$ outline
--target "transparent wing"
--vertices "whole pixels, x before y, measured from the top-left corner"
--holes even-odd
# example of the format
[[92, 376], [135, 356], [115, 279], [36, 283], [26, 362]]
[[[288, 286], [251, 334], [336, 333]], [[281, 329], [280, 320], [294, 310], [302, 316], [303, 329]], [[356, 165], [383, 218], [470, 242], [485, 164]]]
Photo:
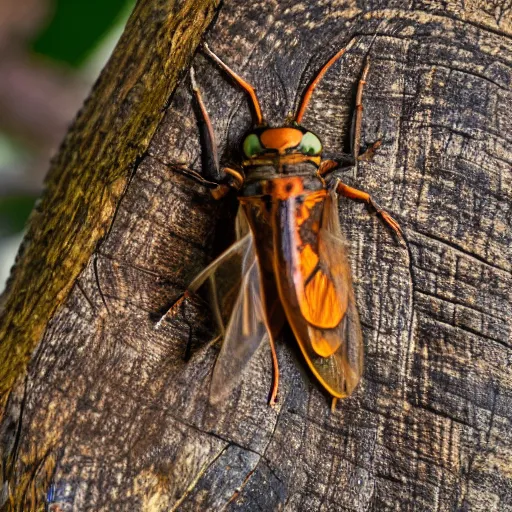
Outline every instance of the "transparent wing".
[[252, 253], [254, 253], [252, 235], [249, 233], [233, 244], [215, 260], [196, 276], [187, 289], [192, 292], [197, 292], [203, 284], [225, 265], [242, 267], [245, 258]]
[[246, 227], [247, 223], [242, 209], [240, 209], [236, 220], [238, 240], [194, 278], [188, 288], [189, 291], [195, 293], [204, 286], [208, 286], [209, 298], [209, 303], [220, 332], [221, 336], [225, 336], [227, 324], [231, 316], [238, 293], [244, 276], [255, 259], [254, 242], [252, 234]]
[[244, 369], [261, 344], [268, 336], [262, 298], [260, 273], [252, 233], [244, 225], [243, 211], [237, 219], [238, 233], [243, 236], [207, 267], [193, 280], [188, 289], [192, 292], [196, 292], [204, 285], [209, 285], [210, 304], [223, 340], [222, 346], [214, 368], [210, 393], [210, 402], [215, 403], [225, 398], [235, 384], [239, 381]]
[[255, 257], [252, 262], [248, 264], [248, 269], [244, 276], [226, 331], [221, 349], [214, 370], [211, 384], [210, 397], [210, 402], [215, 403], [225, 398], [232, 388], [238, 381], [248, 363], [264, 340], [268, 340], [268, 333], [264, 316], [263, 303], [261, 295], [260, 277], [257, 259]]

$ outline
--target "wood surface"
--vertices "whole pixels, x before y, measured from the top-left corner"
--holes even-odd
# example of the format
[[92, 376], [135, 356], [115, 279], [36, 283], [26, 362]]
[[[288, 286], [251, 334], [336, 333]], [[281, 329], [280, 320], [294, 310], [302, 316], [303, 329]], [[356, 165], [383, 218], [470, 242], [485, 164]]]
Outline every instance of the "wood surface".
[[[217, 9], [213, 1], [139, 1], [122, 39], [51, 166], [44, 197], [33, 216], [6, 294], [0, 324], [0, 403], [1, 507], [11, 510], [51, 510], [428, 511], [512, 511], [511, 168], [512, 5], [504, 1], [405, 2], [225, 0]], [[331, 414], [328, 398], [306, 369], [289, 331], [277, 342], [282, 380], [277, 408], [266, 405], [272, 375], [269, 348], [261, 348], [229, 400], [214, 407], [207, 402], [211, 372], [218, 350], [208, 309], [203, 303], [187, 302], [176, 317], [155, 331], [155, 321], [198, 272], [232, 240], [236, 197], [214, 202], [207, 189], [185, 176], [188, 169], [200, 172], [203, 157], [187, 71], [190, 59], [208, 25], [204, 38], [213, 50], [256, 87], [267, 120], [277, 125], [296, 108], [302, 91], [325, 60], [355, 37], [356, 46], [331, 69], [316, 92], [302, 123], [320, 135], [329, 158], [346, 149], [356, 83], [369, 50], [372, 62], [364, 98], [363, 145], [383, 139], [375, 159], [343, 177], [347, 183], [369, 192], [399, 220], [409, 245], [400, 244], [362, 205], [340, 200], [340, 218], [349, 243], [354, 282], [365, 342], [365, 371], [359, 388]], [[200, 51], [193, 57], [196, 76], [215, 127], [222, 164], [238, 163], [240, 143], [251, 122], [247, 99]]]

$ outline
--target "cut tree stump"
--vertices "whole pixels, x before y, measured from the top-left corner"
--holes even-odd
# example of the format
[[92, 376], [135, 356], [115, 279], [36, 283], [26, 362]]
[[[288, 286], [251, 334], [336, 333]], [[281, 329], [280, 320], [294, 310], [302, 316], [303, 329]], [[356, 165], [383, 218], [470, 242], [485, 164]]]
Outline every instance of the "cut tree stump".
[[[166, 1], [140, 0], [114, 53], [52, 164], [43, 198], [30, 220], [27, 235], [6, 291], [0, 323], [0, 401], [1, 509], [8, 510], [123, 510], [132, 511], [205, 510], [512, 511], [511, 168], [512, 5], [502, 2], [329, 2], [202, 0]], [[409, 245], [400, 244], [362, 205], [340, 200], [340, 218], [349, 243], [356, 296], [363, 327], [366, 366], [360, 387], [331, 414], [328, 398], [306, 369], [292, 336], [286, 331], [277, 344], [282, 379], [277, 408], [266, 406], [271, 377], [269, 348], [261, 348], [227, 401], [212, 407], [208, 401], [210, 375], [219, 349], [206, 305], [187, 301], [176, 316], [155, 331], [155, 321], [198, 272], [232, 240], [236, 197], [214, 202], [207, 189], [187, 177], [187, 170], [201, 171], [202, 157], [198, 122], [187, 73], [192, 60], [216, 134], [222, 163], [238, 163], [240, 141], [252, 123], [247, 98], [197, 49], [201, 39], [256, 87], [267, 119], [275, 126], [296, 108], [302, 91], [324, 61], [355, 37], [356, 45], [330, 70], [314, 95], [302, 124], [321, 135], [327, 158], [346, 148], [355, 86], [368, 51], [372, 62], [364, 98], [363, 145], [383, 139], [374, 161], [363, 163], [343, 180], [370, 193], [399, 220]]]

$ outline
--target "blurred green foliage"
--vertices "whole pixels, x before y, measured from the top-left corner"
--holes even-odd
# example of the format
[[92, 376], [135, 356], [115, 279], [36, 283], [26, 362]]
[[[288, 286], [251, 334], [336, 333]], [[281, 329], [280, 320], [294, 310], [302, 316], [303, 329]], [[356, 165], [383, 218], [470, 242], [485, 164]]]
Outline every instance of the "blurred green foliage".
[[0, 237], [8, 236], [22, 231], [29, 215], [33, 208], [36, 199], [31, 196], [11, 196], [9, 197], [0, 197]]
[[[44, 57], [49, 62], [63, 63], [65, 67], [73, 69], [83, 78], [85, 73], [96, 74], [109, 54], [117, 36], [120, 32], [136, 0], [46, 0], [50, 5], [52, 15], [31, 40], [26, 42], [26, 49]], [[15, 235], [22, 232], [37, 197], [22, 192], [23, 187], [17, 192], [13, 177], [17, 169], [23, 169], [31, 159], [31, 148], [22, 144], [14, 143], [11, 134], [0, 131], [0, 179], [3, 174], [7, 182], [11, 183], [10, 192], [0, 192], [0, 292], [2, 291], [7, 271], [14, 258], [15, 252], [11, 240], [15, 239]], [[20, 183], [30, 177], [20, 174], [19, 179]], [[91, 84], [96, 77], [90, 76]], [[97, 61], [96, 67], [89, 65]]]
[[32, 48], [36, 53], [45, 55], [55, 60], [67, 63], [75, 67], [79, 67], [122, 14], [128, 4], [128, 0], [55, 0], [54, 16], [48, 24], [32, 43]]
[[[92, 55], [109, 32], [124, 21], [135, 0], [51, 0], [53, 17], [41, 29], [32, 41], [27, 42], [29, 49], [54, 61], [65, 63], [77, 69]], [[0, 238], [22, 231], [36, 197], [20, 196], [5, 196], [0, 191]], [[30, 148], [14, 146], [9, 135], [0, 133], [0, 170], [18, 166], [19, 162], [26, 161], [30, 154]]]

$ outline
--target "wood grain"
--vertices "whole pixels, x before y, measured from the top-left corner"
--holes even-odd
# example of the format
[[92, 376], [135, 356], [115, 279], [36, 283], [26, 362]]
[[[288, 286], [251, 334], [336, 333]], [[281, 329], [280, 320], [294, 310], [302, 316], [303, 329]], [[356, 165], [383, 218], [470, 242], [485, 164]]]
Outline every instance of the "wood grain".
[[[270, 353], [263, 347], [228, 401], [214, 408], [208, 404], [208, 387], [217, 351], [207, 307], [188, 301], [178, 316], [155, 331], [155, 319], [230, 239], [235, 198], [215, 203], [206, 190], [182, 174], [185, 167], [201, 172], [201, 149], [188, 78], [185, 74], [127, 186], [110, 201], [111, 208], [97, 207], [103, 221], [66, 220], [84, 235], [101, 231], [105, 235], [60, 255], [64, 269], [77, 251], [86, 268], [53, 276], [66, 284], [57, 303], [37, 315], [38, 330], [31, 326], [30, 361], [26, 374], [17, 369], [16, 385], [2, 377], [3, 389], [11, 390], [0, 429], [4, 478], [11, 492], [5, 507], [25, 511], [46, 504], [56, 510], [293, 510], [512, 511], [511, 426], [511, 203], [511, 10], [505, 2], [387, 2], [294, 2], [225, 0], [206, 37], [212, 49], [256, 87], [267, 120], [277, 125], [296, 107], [302, 90], [323, 62], [355, 36], [358, 44], [325, 76], [302, 122], [321, 136], [328, 157], [345, 148], [355, 85], [368, 50], [373, 58], [364, 100], [363, 144], [384, 140], [373, 162], [360, 164], [356, 176], [343, 176], [349, 184], [368, 191], [401, 222], [409, 247], [400, 244], [363, 206], [342, 201], [339, 214], [350, 245], [356, 295], [364, 331], [366, 366], [361, 387], [331, 415], [327, 397], [307, 372], [289, 333], [277, 343], [282, 381], [277, 409], [265, 406], [271, 378]], [[213, 121], [223, 164], [238, 162], [240, 140], [251, 125], [247, 99], [200, 53], [193, 58], [196, 75]], [[33, 251], [23, 251], [5, 302], [4, 323], [13, 314], [16, 294], [37, 276]], [[76, 124], [48, 178], [49, 187], [62, 181], [62, 159], [94, 124]], [[134, 168], [137, 152], [119, 146], [108, 161], [124, 158], [123, 169]], [[15, 353], [10, 343], [26, 339], [15, 330], [2, 338], [1, 353]], [[142, 124], [133, 125], [131, 143], [140, 144], [151, 136]], [[127, 48], [124, 67], [139, 66], [142, 52]], [[173, 12], [168, 3], [146, 2], [158, 6], [163, 20]], [[159, 53], [143, 38], [149, 63]], [[165, 94], [160, 95], [150, 107], [164, 109]], [[44, 199], [39, 214], [50, 216]], [[109, 94], [93, 110], [111, 102]], [[66, 164], [78, 172], [78, 159]], [[183, 360], [190, 342], [191, 359]], [[118, 87], [131, 88], [124, 77]], [[100, 183], [100, 168], [91, 171]], [[101, 170], [119, 176], [111, 166]]]
[[23, 373], [29, 358], [44, 332], [48, 320], [67, 296], [78, 275], [83, 269], [98, 243], [107, 232], [115, 216], [116, 209], [131, 175], [143, 156], [162, 116], [165, 103], [176, 86], [181, 73], [187, 67], [204, 30], [214, 15], [215, 1], [169, 3], [163, 10], [157, 2], [147, 0], [138, 2], [119, 44], [66, 137], [58, 154], [52, 164], [46, 180], [46, 189], [29, 222], [28, 231], [18, 258], [19, 262], [9, 280], [7, 293], [2, 298], [2, 314], [0, 326], [0, 411], [14, 380]]

